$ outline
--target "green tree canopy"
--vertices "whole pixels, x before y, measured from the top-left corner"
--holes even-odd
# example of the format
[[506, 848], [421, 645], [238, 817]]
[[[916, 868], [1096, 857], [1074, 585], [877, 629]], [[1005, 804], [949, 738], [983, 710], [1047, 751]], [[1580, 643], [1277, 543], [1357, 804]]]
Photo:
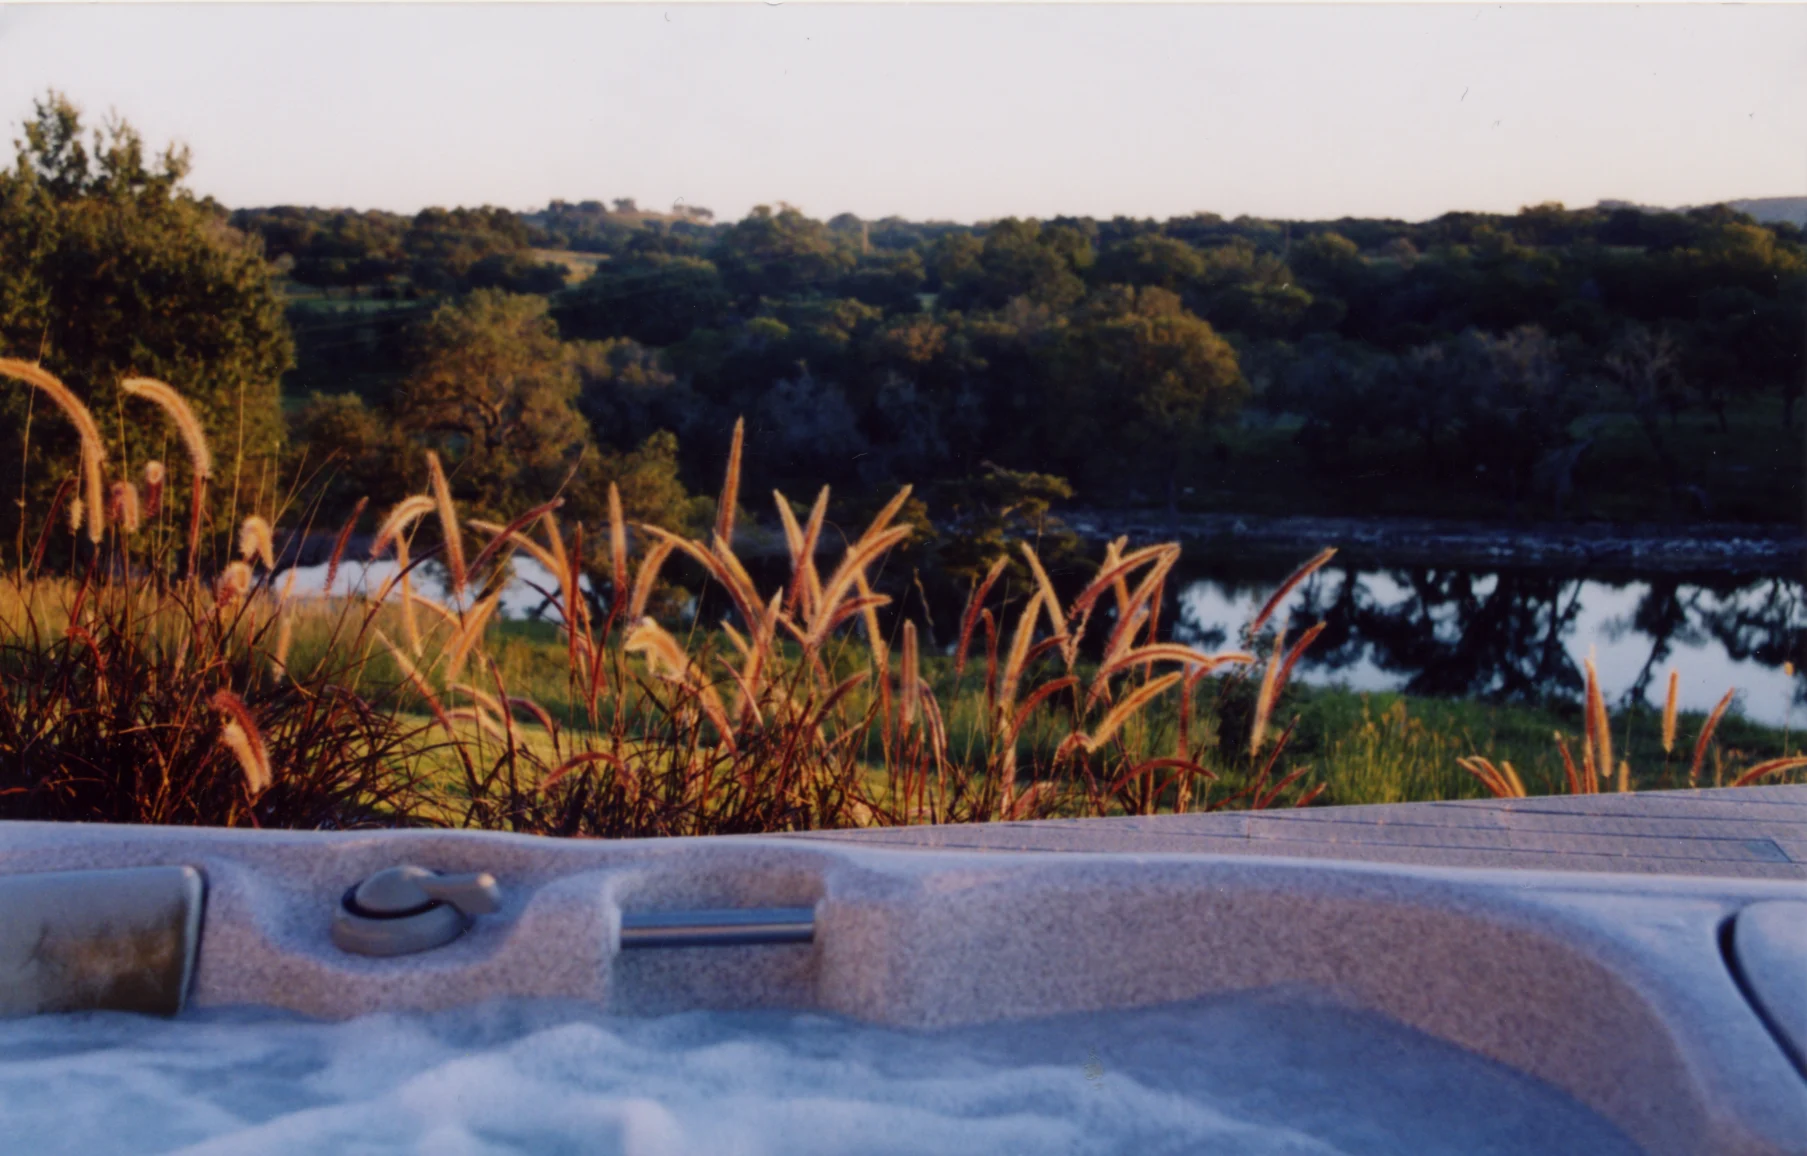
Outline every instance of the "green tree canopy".
[[765, 296], [776, 297], [822, 286], [855, 267], [859, 242], [831, 232], [825, 225], [784, 204], [775, 214], [769, 206], [761, 205], [725, 232], [711, 253], [731, 292], [744, 303], [750, 304]]
[[729, 302], [722, 278], [713, 262], [694, 256], [675, 256], [660, 252], [640, 252], [600, 263], [593, 274], [561, 301], [556, 311], [562, 331], [571, 336], [595, 339], [626, 337], [647, 344], [665, 346], [681, 341], [696, 327], [714, 325]]
[[[188, 153], [172, 146], [152, 160], [138, 132], [117, 117], [87, 133], [78, 107], [54, 91], [36, 104], [11, 171], [0, 173], [0, 348], [6, 355], [40, 361], [89, 404], [106, 437], [115, 474], [137, 469], [150, 456], [180, 468], [180, 445], [160, 414], [118, 392], [120, 378], [138, 375], [163, 379], [188, 398], [214, 447], [216, 500], [246, 509], [258, 492], [272, 494], [277, 479], [267, 471], [284, 439], [278, 380], [291, 363], [292, 347], [261, 245], [228, 225], [224, 210], [187, 190]], [[40, 402], [13, 388], [0, 394], [0, 482], [8, 496], [0, 522], [15, 527], [22, 479], [28, 510], [72, 468], [74, 437]], [[33, 414], [26, 455], [28, 406]]]
[[1034, 304], [1063, 310], [1082, 298], [1086, 287], [1080, 273], [1092, 265], [1094, 256], [1087, 236], [1068, 225], [1042, 226], [1038, 221], [1009, 218], [990, 224], [976, 249], [971, 242], [950, 237], [943, 240], [937, 262], [943, 297], [951, 308], [999, 309], [1014, 298], [1024, 297]]
[[480, 289], [459, 302], [442, 305], [419, 327], [413, 368], [404, 385], [398, 412], [400, 427], [424, 445], [438, 449], [456, 468], [456, 490], [487, 517], [506, 517], [550, 497], [567, 479], [578, 458], [592, 448], [587, 427], [575, 406], [579, 383], [541, 298]]
[[[1238, 410], [1248, 391], [1234, 350], [1208, 323], [1187, 311], [1176, 294], [1156, 287], [1110, 286], [1096, 294], [1069, 332], [1068, 362], [1074, 378], [1066, 388], [1079, 407], [1067, 413], [1066, 424], [1076, 427], [1067, 439], [1085, 461], [1084, 444], [1102, 439], [1128, 453], [1131, 460], [1113, 464], [1162, 482], [1170, 504], [1175, 498], [1180, 472], [1209, 429]], [[1082, 412], [1090, 421], [1071, 420]]]
[[611, 480], [620, 484], [628, 514], [675, 527], [691, 526], [698, 513], [677, 479], [677, 439], [668, 431], [655, 432], [634, 450], [621, 454], [601, 453], [577, 404], [582, 381], [573, 352], [560, 343], [544, 298], [479, 289], [458, 302], [442, 305], [419, 327], [414, 364], [397, 408], [397, 426], [414, 447], [436, 448], [446, 460], [453, 491], [473, 515], [505, 520], [558, 494], [566, 499], [565, 515], [595, 525], [606, 515], [606, 487]]
[[1112, 246], [1098, 260], [1098, 276], [1107, 282], [1139, 286], [1150, 285], [1177, 292], [1187, 288], [1205, 272], [1205, 260], [1199, 251], [1182, 241], [1155, 233], [1144, 233]]

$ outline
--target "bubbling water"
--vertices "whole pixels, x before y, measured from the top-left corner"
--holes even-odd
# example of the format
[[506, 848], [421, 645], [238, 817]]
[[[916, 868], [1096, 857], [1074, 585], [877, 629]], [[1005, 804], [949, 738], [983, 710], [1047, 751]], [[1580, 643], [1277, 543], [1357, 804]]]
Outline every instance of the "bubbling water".
[[1582, 1153], [1604, 1156], [1637, 1151], [1622, 1134], [1561, 1092], [1389, 1021], [1318, 1001], [1255, 996], [938, 1032], [894, 1031], [811, 1014], [695, 1012], [647, 1019], [612, 1017], [569, 1002], [510, 1000], [434, 1014], [380, 1014], [332, 1024], [262, 1009], [201, 1010], [170, 1022], [110, 1012], [0, 1022], [0, 1134], [17, 1153], [434, 1153], [614, 1153], [623, 1156], [718, 1156], [1162, 1154], [1289, 1156], [1384, 1153]]

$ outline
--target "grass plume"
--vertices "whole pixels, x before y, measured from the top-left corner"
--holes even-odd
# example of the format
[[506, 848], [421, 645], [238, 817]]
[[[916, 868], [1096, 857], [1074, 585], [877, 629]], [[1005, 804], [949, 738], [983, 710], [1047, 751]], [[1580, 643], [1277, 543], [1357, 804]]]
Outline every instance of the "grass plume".
[[72, 527], [77, 527], [85, 521], [91, 541], [97, 544], [103, 539], [106, 518], [103, 476], [106, 452], [99, 430], [88, 408], [56, 377], [37, 365], [12, 358], [0, 358], [0, 373], [24, 382], [45, 394], [76, 428], [80, 443], [80, 464], [84, 481], [84, 495], [80, 504], [70, 503]]

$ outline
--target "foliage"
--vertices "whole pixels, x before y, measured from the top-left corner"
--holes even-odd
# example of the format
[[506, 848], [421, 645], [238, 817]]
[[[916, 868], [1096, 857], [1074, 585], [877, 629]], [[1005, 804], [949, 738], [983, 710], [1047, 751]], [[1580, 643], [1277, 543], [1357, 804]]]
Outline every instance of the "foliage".
[[778, 297], [823, 286], [853, 268], [856, 260], [849, 241], [831, 234], [823, 224], [807, 217], [793, 207], [781, 204], [775, 213], [770, 206], [760, 205], [742, 220], [725, 231], [710, 251], [730, 294], [744, 306], [765, 297]]
[[[1678, 705], [1679, 672], [1671, 669], [1660, 729], [1663, 786], [1671, 785], [1673, 761], [1679, 759], [1686, 767], [1686, 786], [1701, 787], [1710, 766], [1712, 787], [1746, 787], [1807, 767], [1807, 757], [1788, 748], [1785, 730], [1780, 757], [1762, 758], [1728, 770], [1714, 736], [1735, 701], [1736, 690], [1729, 690], [1701, 723], [1690, 746], [1677, 745], [1681, 735]], [[1622, 794], [1636, 790], [1640, 778], [1627, 756], [1615, 759], [1612, 721], [1591, 656], [1585, 663], [1586, 678], [1581, 707], [1582, 733], [1574, 738], [1579, 756], [1571, 752], [1570, 738], [1558, 730], [1553, 736], [1562, 766], [1562, 781], [1553, 785], [1555, 793], [1588, 794], [1615, 789]], [[1475, 755], [1458, 762], [1495, 797], [1524, 797], [1529, 793], [1524, 778], [1517, 773], [1511, 762]], [[1620, 747], [1620, 756], [1631, 754]]]
[[285, 662], [297, 606], [262, 580], [249, 583], [254, 548], [213, 587], [192, 582], [164, 583], [150, 576], [168, 569], [156, 560], [174, 538], [116, 527], [106, 554], [97, 554], [78, 580], [46, 577], [34, 565], [0, 582], [0, 817], [95, 822], [334, 829], [413, 825], [428, 805], [420, 775], [434, 746], [421, 724], [400, 712], [393, 691], [361, 686], [355, 618], [328, 616], [329, 643], [306, 671]]
[[[141, 374], [171, 382], [186, 396], [210, 438], [223, 449], [213, 512], [222, 517], [256, 503], [285, 434], [278, 398], [278, 379], [290, 362], [291, 346], [260, 246], [227, 225], [224, 212], [185, 188], [188, 154], [172, 147], [153, 160], [135, 130], [117, 118], [86, 135], [79, 109], [55, 92], [37, 103], [11, 172], [0, 173], [0, 353], [43, 364], [92, 409], [106, 443], [126, 467], [157, 458], [174, 468], [171, 429], [117, 389], [121, 379]], [[70, 446], [57, 422], [43, 422], [29, 392], [9, 391], [0, 402], [0, 484], [7, 493], [42, 505], [61, 476], [51, 466]], [[23, 532], [18, 505], [9, 499], [0, 520], [16, 543]]]
[[681, 339], [693, 329], [716, 318], [727, 300], [722, 277], [715, 264], [701, 257], [658, 253], [631, 253], [600, 264], [584, 284], [561, 301], [557, 314], [561, 329], [567, 336], [590, 338], [628, 337], [651, 345], [667, 346]]
[[441, 305], [423, 324], [416, 335], [415, 359], [396, 413], [397, 427], [420, 445], [437, 449], [452, 462], [459, 490], [484, 517], [493, 517], [524, 504], [529, 495], [556, 494], [562, 489], [580, 455], [590, 447], [589, 430], [574, 406], [579, 383], [561, 348], [544, 299], [482, 289], [458, 303]]
[[[130, 564], [175, 540], [163, 523], [110, 517], [80, 583], [43, 576], [35, 559], [12, 578], [13, 601], [0, 616], [0, 766], [15, 815], [341, 827], [374, 822], [436, 822], [563, 834], [684, 834], [1272, 804], [1313, 797], [1297, 788], [1304, 770], [1279, 773], [1286, 734], [1268, 744], [1261, 729], [1306, 641], [1269, 655], [1246, 756], [1222, 746], [1195, 699], [1207, 674], [1254, 661], [1253, 653], [1213, 654], [1158, 640], [1160, 605], [1178, 547], [1113, 548], [1081, 593], [1063, 603], [1028, 542], [1029, 599], [1010, 619], [1000, 557], [970, 594], [952, 667], [953, 699], [984, 708], [976, 717], [946, 717], [913, 620], [888, 633], [877, 614], [891, 599], [871, 591], [872, 570], [911, 534], [907, 487], [876, 513], [831, 570], [817, 568], [829, 492], [801, 520], [779, 494], [791, 579], [767, 597], [732, 551], [743, 431], [737, 427], [714, 532], [706, 543], [646, 522], [631, 527], [643, 548], [631, 556], [621, 486], [609, 485], [603, 548], [591, 553], [560, 524], [557, 499], [518, 513], [505, 524], [460, 514], [437, 455], [426, 452], [427, 492], [406, 496], [382, 518], [370, 554], [394, 553], [402, 569], [366, 600], [308, 605], [271, 581], [273, 527], [259, 516], [244, 522], [239, 557], [207, 582], [159, 578], [166, 566]], [[564, 726], [541, 703], [510, 692], [486, 638], [514, 554], [531, 555], [554, 577], [547, 595], [567, 651]], [[700, 568], [740, 624], [686, 645], [647, 613], [662, 568], [682, 562]], [[408, 574], [435, 554], [449, 576], [446, 602], [416, 592]], [[1101, 601], [1115, 608], [1099, 662], [1081, 666], [1080, 649]], [[298, 619], [332, 622], [306, 653], [293, 646]], [[476, 305], [502, 319], [533, 317], [496, 296]], [[422, 552], [410, 545], [426, 518], [437, 521], [438, 542]], [[1150, 711], [1178, 695], [1176, 732]], [[358, 514], [341, 531], [330, 566], [339, 569]], [[979, 696], [961, 696], [968, 668], [984, 674]], [[410, 723], [403, 704], [424, 704], [432, 724]], [[47, 539], [59, 523], [54, 503], [39, 528]]]
[[1020, 580], [1032, 577], [1022, 559], [1014, 554], [1012, 542], [1033, 541], [1039, 555], [1063, 569], [1079, 552], [1079, 539], [1051, 510], [1054, 504], [1073, 497], [1072, 487], [1059, 477], [1028, 472], [1010, 471], [987, 462], [982, 474], [939, 484], [935, 504], [950, 511], [938, 549], [940, 569], [950, 577], [965, 583], [977, 582], [1000, 558], [1009, 561]]
[[[1065, 447], [1073, 469], [1112, 470], [1123, 476], [1150, 476], [1160, 481], [1171, 507], [1175, 502], [1182, 467], [1199, 452], [1205, 434], [1236, 412], [1247, 392], [1234, 350], [1209, 324], [1185, 310], [1176, 294], [1153, 285], [1137, 289], [1109, 287], [1099, 292], [1069, 331], [1064, 353], [1070, 382], [1062, 392], [1063, 427], [1045, 431]], [[1115, 448], [1123, 458], [1114, 461], [1093, 449], [1099, 440]]]

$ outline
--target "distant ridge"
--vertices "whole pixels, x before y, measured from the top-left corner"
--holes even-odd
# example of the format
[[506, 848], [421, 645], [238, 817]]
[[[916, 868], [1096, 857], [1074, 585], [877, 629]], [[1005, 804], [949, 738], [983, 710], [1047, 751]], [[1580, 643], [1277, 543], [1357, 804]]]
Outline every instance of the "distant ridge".
[[[1770, 197], [1742, 199], [1720, 202], [1737, 211], [1748, 215], [1763, 224], [1788, 222], [1807, 230], [1807, 197]], [[1635, 208], [1647, 212], [1683, 212], [1708, 206], [1686, 206], [1675, 209], [1668, 209], [1619, 200], [1601, 200], [1597, 207], [1604, 209]]]
[[1747, 213], [1761, 223], [1788, 222], [1807, 230], [1807, 197], [1771, 197], [1740, 200], [1728, 202], [1729, 206], [1741, 212]]

